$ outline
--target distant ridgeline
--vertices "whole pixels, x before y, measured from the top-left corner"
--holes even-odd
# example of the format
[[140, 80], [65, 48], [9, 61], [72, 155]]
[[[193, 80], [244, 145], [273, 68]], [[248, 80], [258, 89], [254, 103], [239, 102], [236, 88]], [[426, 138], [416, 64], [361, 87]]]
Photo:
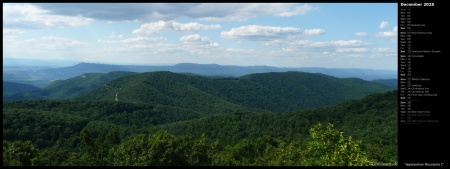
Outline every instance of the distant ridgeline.
[[397, 78], [397, 71], [389, 70], [354, 69], [341, 69], [337, 68], [333, 69], [313, 67], [297, 68], [285, 68], [265, 66], [231, 66], [212, 64], [202, 64], [182, 63], [171, 66], [141, 66], [119, 65], [98, 64], [92, 63], [80, 63], [74, 66], [55, 68], [40, 68], [18, 67], [10, 66], [4, 67], [3, 72], [4, 81], [16, 82], [34, 85], [42, 88], [49, 84], [56, 79], [62, 80], [75, 77], [87, 73], [106, 73], [114, 71], [125, 71], [142, 73], [143, 72], [168, 71], [178, 73], [191, 73], [206, 76], [238, 77], [250, 74], [259, 73], [278, 72], [297, 71], [313, 73], [319, 73], [341, 78], [359, 78], [364, 80], [395, 79]]

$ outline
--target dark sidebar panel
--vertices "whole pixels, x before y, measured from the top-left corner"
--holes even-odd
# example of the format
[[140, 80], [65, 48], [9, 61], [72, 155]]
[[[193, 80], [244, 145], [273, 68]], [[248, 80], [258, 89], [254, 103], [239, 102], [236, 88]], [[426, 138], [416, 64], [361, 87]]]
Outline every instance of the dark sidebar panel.
[[448, 122], [443, 115], [450, 111], [445, 106], [445, 101], [448, 100], [444, 94], [442, 86], [450, 65], [447, 66], [444, 60], [447, 54], [446, 39], [443, 38], [448, 35], [443, 31], [444, 23], [447, 20], [444, 14], [450, 10], [442, 2], [432, 1], [418, 1], [414, 2], [398, 2], [398, 91], [398, 110], [399, 136], [398, 140], [399, 154], [399, 161], [398, 166], [402, 167], [413, 166], [448, 166], [449, 157], [447, 152], [449, 143], [448, 136], [449, 130], [444, 125]]

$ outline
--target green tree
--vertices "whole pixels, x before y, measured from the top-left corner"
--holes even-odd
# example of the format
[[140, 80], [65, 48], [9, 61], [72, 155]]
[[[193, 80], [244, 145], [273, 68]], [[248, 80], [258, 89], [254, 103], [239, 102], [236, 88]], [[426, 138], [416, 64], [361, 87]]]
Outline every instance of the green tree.
[[26, 141], [18, 140], [11, 142], [4, 140], [3, 141], [3, 166], [31, 166], [32, 164], [32, 159], [36, 157], [38, 150], [31, 142], [32, 141]]
[[54, 146], [54, 147], [47, 148], [40, 151], [39, 152], [36, 158], [32, 161], [34, 166], [65, 166], [70, 165], [70, 163], [69, 159], [71, 155], [71, 152], [59, 148]]
[[347, 138], [343, 136], [343, 133], [333, 129], [333, 124], [328, 123], [326, 129], [322, 129], [322, 125], [319, 123], [310, 129], [310, 135], [313, 140], [308, 144], [309, 156], [305, 161], [305, 165], [320, 166], [367, 166], [373, 164], [368, 158], [361, 148], [361, 141], [356, 140], [352, 140], [351, 135]]
[[304, 157], [305, 151], [301, 149], [301, 146], [299, 142], [295, 141], [292, 142], [288, 144], [284, 143], [280, 143], [280, 147], [277, 148], [275, 147], [272, 148], [267, 150], [264, 156], [264, 160], [266, 161], [266, 166], [303, 166], [302, 161]]

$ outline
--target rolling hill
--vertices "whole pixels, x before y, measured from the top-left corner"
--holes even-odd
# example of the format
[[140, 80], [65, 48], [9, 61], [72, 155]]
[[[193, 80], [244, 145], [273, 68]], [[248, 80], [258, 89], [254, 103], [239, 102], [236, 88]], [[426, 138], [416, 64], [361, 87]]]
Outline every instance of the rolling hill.
[[34, 91], [41, 90], [41, 88], [31, 85], [24, 84], [12, 82], [3, 81], [3, 98], [5, 101], [5, 97], [6, 98], [17, 93], [24, 92]]
[[376, 79], [378, 80], [373, 80], [373, 82], [377, 82], [391, 85], [396, 86], [398, 86], [398, 79]]
[[109, 73], [91, 73], [83, 74], [79, 76], [65, 80], [58, 80], [52, 83], [46, 87], [40, 90], [37, 90], [26, 92], [17, 93], [4, 98], [4, 100], [28, 100], [41, 99], [39, 100], [48, 99], [67, 99], [72, 98], [80, 94], [85, 93], [94, 89], [99, 86], [104, 84], [114, 79], [125, 76], [135, 74], [132, 72], [111, 72]]
[[353, 100], [330, 106], [316, 109], [279, 113], [249, 113], [241, 112], [235, 113], [214, 115], [186, 121], [182, 121], [156, 126], [152, 129], [153, 131], [164, 130], [176, 135], [182, 135], [187, 134], [199, 137], [203, 134], [212, 139], [218, 139], [224, 144], [235, 144], [243, 138], [248, 138], [252, 139], [264, 136], [269, 136], [273, 138], [281, 138], [287, 141], [298, 140], [304, 140], [308, 136], [310, 127], [315, 124], [320, 123], [324, 124], [331, 123], [339, 130], [356, 139], [362, 140], [369, 145], [364, 149], [372, 150], [379, 149], [379, 154], [371, 154], [372, 157], [380, 161], [386, 161], [397, 158], [397, 148], [398, 144], [397, 137], [398, 133], [397, 124], [397, 91], [373, 94], [357, 100]]
[[373, 93], [389, 91], [396, 89], [391, 86], [362, 80], [354, 78], [341, 79], [321, 74], [316, 74], [300, 72], [289, 72], [267, 73], [254, 74], [243, 76], [239, 78], [211, 78], [173, 73], [169, 72], [150, 72], [137, 74], [116, 79], [90, 92], [75, 98], [77, 100], [98, 100], [132, 102], [158, 104], [177, 107], [184, 108], [209, 114], [214, 113], [222, 113], [249, 108], [260, 111], [291, 111], [310, 108], [314, 108], [338, 103], [347, 100], [360, 98]]

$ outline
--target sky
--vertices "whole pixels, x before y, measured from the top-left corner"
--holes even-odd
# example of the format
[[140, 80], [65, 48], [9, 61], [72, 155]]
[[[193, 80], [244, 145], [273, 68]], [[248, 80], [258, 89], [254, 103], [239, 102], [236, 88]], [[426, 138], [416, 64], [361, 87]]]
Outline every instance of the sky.
[[355, 68], [397, 70], [397, 3], [171, 3], [167, 4], [161, 3], [71, 3], [3, 3], [3, 58], [20, 58], [50, 60], [67, 60], [84, 62], [129, 65], [171, 65], [179, 63], [192, 63], [248, 66], [263, 65], [281, 67]]

